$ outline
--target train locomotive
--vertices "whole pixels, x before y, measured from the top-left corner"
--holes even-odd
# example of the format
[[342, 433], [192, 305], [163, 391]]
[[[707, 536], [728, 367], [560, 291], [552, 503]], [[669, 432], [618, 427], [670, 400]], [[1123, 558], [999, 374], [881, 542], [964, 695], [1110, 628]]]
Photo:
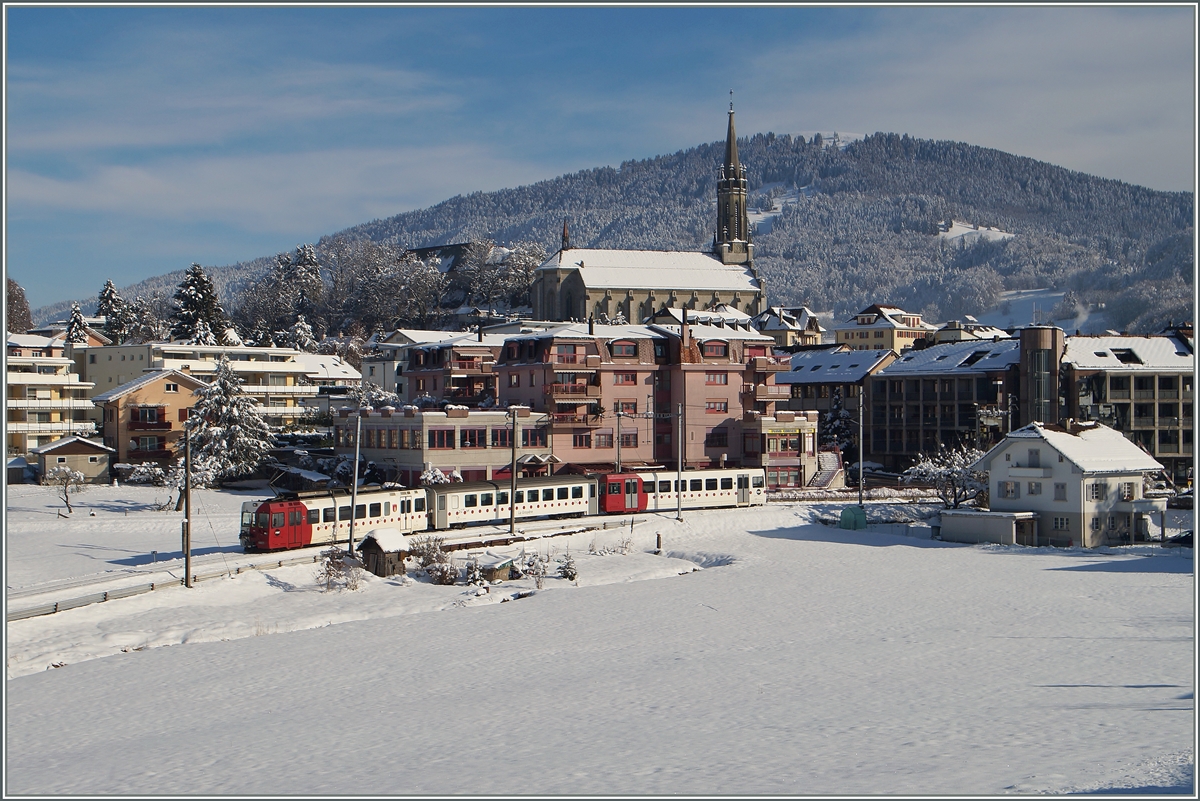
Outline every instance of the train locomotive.
[[515, 494], [510, 501], [511, 482], [503, 480], [447, 483], [418, 488], [382, 487], [361, 488], [353, 502], [350, 489], [282, 493], [270, 499], [242, 503], [240, 541], [245, 552], [267, 552], [348, 541], [352, 517], [359, 536], [375, 528], [391, 527], [405, 534], [447, 530], [475, 524], [504, 524], [513, 512], [517, 520], [676, 510], [677, 506], [688, 509], [753, 506], [765, 503], [766, 474], [764, 468], [727, 468], [686, 471], [679, 480], [674, 472], [652, 470], [588, 475], [561, 475], [518, 478]]

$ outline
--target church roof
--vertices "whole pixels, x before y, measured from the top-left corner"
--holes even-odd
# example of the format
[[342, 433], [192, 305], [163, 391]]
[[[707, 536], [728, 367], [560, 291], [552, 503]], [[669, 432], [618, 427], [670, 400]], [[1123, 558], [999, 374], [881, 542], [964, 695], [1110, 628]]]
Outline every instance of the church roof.
[[749, 267], [743, 264], [726, 265], [711, 254], [695, 251], [624, 250], [572, 248], [558, 251], [539, 266], [539, 270], [561, 269], [579, 271], [586, 287], [590, 289], [625, 289], [639, 287], [668, 291], [674, 289], [681, 293], [696, 290], [702, 292], [742, 292], [756, 295], [761, 285]]

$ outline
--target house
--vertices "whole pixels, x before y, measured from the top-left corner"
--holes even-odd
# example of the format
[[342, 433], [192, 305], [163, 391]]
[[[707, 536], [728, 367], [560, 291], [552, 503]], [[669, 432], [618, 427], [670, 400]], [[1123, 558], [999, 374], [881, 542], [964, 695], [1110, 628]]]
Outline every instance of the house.
[[664, 308], [710, 309], [723, 304], [752, 316], [766, 309], [766, 287], [753, 262], [754, 251], [747, 211], [748, 180], [738, 155], [733, 109], [729, 113], [725, 156], [719, 171], [716, 196], [716, 222], [712, 245], [708, 252], [600, 249], [572, 247], [565, 223], [561, 248], [535, 270], [531, 294], [534, 319], [564, 321], [589, 319], [640, 322]]
[[[1029, 545], [1080, 546], [1087, 548], [1124, 543], [1161, 534], [1166, 500], [1143, 497], [1144, 475], [1163, 469], [1161, 464], [1120, 433], [1098, 423], [1070, 423], [1064, 426], [1035, 422], [1011, 432], [976, 462], [973, 469], [989, 472], [989, 509], [991, 516], [1008, 515], [1015, 521], [1032, 513], [1036, 518]], [[941, 519], [943, 540], [977, 542], [982, 527], [977, 513], [944, 511]], [[1014, 541], [1021, 544], [1019, 531]]]
[[9, 334], [6, 343], [6, 455], [10, 457], [30, 454], [33, 449], [71, 435], [87, 437], [96, 434], [96, 423], [88, 416], [95, 407], [87, 396], [95, 384], [80, 379], [71, 360], [64, 355], [64, 346], [61, 339], [31, 335]]
[[92, 402], [101, 410], [104, 444], [115, 451], [117, 464], [153, 462], [166, 466], [181, 450], [185, 422], [197, 400], [195, 391], [207, 385], [198, 377], [175, 370], [164, 369], [145, 373], [119, 386], [95, 396]]
[[752, 325], [761, 332], [773, 337], [779, 347], [809, 346], [822, 344], [827, 331], [821, 326], [816, 314], [805, 306], [793, 307], [772, 306], [752, 319]]
[[49, 471], [59, 466], [63, 466], [83, 474], [87, 483], [107, 483], [110, 479], [110, 458], [115, 453], [113, 449], [95, 441], [76, 436], [70, 436], [33, 449], [31, 453], [36, 457], [39, 474], [44, 482]]
[[795, 411], [813, 410], [826, 413], [839, 406], [857, 416], [864, 385], [869, 378], [896, 360], [897, 354], [890, 350], [854, 351], [843, 345], [830, 348], [803, 350], [790, 356], [790, 371], [775, 374], [775, 384], [791, 386], [789, 400], [777, 402], [777, 407]]
[[938, 328], [922, 320], [922, 315], [908, 312], [898, 307], [884, 304], [874, 304], [862, 310], [839, 325], [832, 327], [835, 343], [848, 345], [852, 350], [867, 350], [890, 349], [899, 354], [904, 350], [912, 348], [917, 341], [932, 337]]
[[962, 321], [956, 320], [949, 321], [935, 332], [932, 339], [933, 343], [939, 344], [969, 340], [981, 340], [1004, 339], [1009, 338], [1010, 334], [1005, 330], [979, 323], [977, 319], [967, 314]]

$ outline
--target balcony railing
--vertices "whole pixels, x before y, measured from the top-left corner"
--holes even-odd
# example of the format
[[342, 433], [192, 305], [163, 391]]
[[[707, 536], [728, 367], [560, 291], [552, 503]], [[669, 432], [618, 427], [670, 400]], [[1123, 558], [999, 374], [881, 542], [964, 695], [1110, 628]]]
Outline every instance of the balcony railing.
[[1156, 427], [1155, 419], [1152, 417], [1135, 417], [1132, 421], [1133, 428], [1152, 428]]
[[595, 427], [600, 425], [602, 418], [598, 415], [593, 415], [573, 413], [553, 413], [548, 416], [548, 422], [552, 428], [573, 427], [578, 427], [582, 426]]
[[7, 407], [11, 409], [88, 410], [96, 407], [90, 399], [84, 398], [40, 399], [28, 398], [9, 398], [6, 403]]
[[790, 359], [785, 358], [756, 356], [750, 357], [747, 361], [747, 366], [752, 368], [755, 372], [772, 372], [789, 371], [791, 368]]
[[95, 423], [90, 421], [29, 422], [19, 422], [9, 421], [4, 425], [8, 433], [43, 433], [48, 434], [59, 433], [66, 434], [81, 433], [89, 436], [95, 434], [96, 429]]
[[548, 384], [544, 386], [544, 394], [557, 398], [561, 397], [566, 398], [599, 398], [601, 387], [588, 384]]
[[452, 360], [446, 364], [445, 372], [460, 373], [490, 374], [493, 370], [493, 363], [473, 360]]
[[131, 420], [128, 425], [128, 430], [139, 431], [156, 431], [171, 430], [173, 424], [169, 421], [151, 421]]
[[318, 394], [318, 387], [314, 385], [280, 385], [258, 384], [244, 384], [241, 388], [244, 394], [255, 396], [284, 395], [314, 397]]
[[550, 364], [554, 369], [563, 368], [569, 368], [574, 371], [587, 370], [596, 370], [600, 364], [600, 359], [599, 355], [575, 354], [549, 354], [546, 359], [546, 363]]
[[790, 398], [791, 387], [787, 385], [743, 384], [742, 391], [742, 395], [752, 395], [755, 401], [773, 401], [784, 400]]
[[1145, 389], [1134, 390], [1134, 399], [1151, 399], [1155, 397], [1154, 389], [1145, 390]]

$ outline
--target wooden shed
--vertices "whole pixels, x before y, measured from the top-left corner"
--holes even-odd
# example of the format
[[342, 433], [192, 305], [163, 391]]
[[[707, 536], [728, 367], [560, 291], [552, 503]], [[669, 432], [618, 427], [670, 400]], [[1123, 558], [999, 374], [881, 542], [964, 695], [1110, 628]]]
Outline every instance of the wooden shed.
[[406, 574], [404, 561], [408, 557], [409, 548], [407, 538], [395, 528], [380, 528], [369, 531], [364, 537], [358, 548], [363, 564], [368, 571], [380, 577]]
[[114, 449], [97, 442], [76, 436], [70, 436], [30, 450], [37, 459], [39, 473], [43, 481], [49, 471], [59, 466], [66, 466], [83, 474], [88, 483], [106, 483], [110, 481], [110, 457], [115, 453]]

